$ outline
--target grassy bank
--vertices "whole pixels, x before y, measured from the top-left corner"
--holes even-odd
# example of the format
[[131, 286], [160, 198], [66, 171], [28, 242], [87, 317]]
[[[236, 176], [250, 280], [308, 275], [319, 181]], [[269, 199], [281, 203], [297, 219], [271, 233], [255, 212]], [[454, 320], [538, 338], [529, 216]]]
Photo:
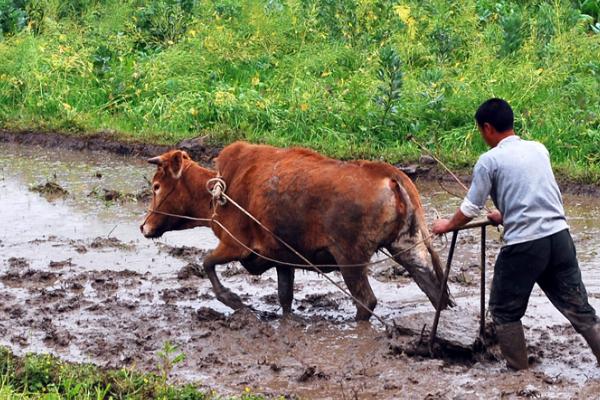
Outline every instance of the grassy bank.
[[545, 143], [560, 171], [581, 180], [600, 183], [600, 0], [509, 1], [505, 0], [425, 1], [369, 0], [0, 0], [0, 127], [54, 129], [77, 133], [111, 129], [124, 137], [168, 144], [199, 135], [209, 135], [214, 141], [226, 143], [239, 138], [285, 146], [293, 144], [305, 145], [334, 156], [382, 158], [394, 162], [417, 158], [420, 150], [406, 140], [412, 134], [455, 166], [469, 165], [485, 147], [474, 127], [473, 114], [479, 103], [492, 95], [507, 98], [516, 110], [517, 128], [522, 135]]
[[107, 370], [91, 365], [68, 364], [48, 355], [28, 355], [24, 357], [15, 357], [8, 349], [0, 347], [0, 400], [12, 399], [79, 400], [129, 399], [200, 400], [265, 400], [264, 396], [252, 394], [248, 389], [240, 396], [222, 397], [211, 391], [202, 391], [191, 385], [180, 386], [169, 384], [164, 373], [158, 374], [144, 374], [131, 369]]

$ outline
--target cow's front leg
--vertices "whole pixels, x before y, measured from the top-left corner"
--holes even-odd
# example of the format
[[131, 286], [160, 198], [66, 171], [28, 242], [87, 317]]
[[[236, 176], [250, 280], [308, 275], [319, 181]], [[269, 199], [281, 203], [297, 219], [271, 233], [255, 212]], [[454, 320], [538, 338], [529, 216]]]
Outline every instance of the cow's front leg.
[[294, 275], [294, 271], [293, 267], [281, 266], [276, 267], [278, 279], [278, 293], [279, 301], [283, 311], [284, 315], [291, 313], [292, 309], [293, 293]]
[[210, 254], [206, 256], [203, 262], [204, 269], [211, 283], [214, 292], [218, 300], [232, 309], [236, 310], [246, 307], [239, 296], [222, 285], [217, 275], [215, 268], [216, 265], [223, 264], [237, 260], [239, 258], [239, 254], [233, 254], [232, 249], [228, 247], [221, 242]]

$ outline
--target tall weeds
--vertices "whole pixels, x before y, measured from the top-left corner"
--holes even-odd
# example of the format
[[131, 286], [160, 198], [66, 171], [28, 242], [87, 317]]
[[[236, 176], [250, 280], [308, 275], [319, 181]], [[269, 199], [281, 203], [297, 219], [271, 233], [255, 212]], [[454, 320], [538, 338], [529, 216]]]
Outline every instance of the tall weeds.
[[[186, 137], [209, 134], [214, 141], [227, 142], [241, 138], [280, 145], [302, 144], [338, 157], [382, 157], [392, 162], [409, 160], [418, 156], [418, 149], [404, 140], [408, 132], [442, 154], [454, 165], [469, 165], [485, 147], [474, 128], [473, 112], [480, 103], [493, 95], [507, 98], [515, 108], [518, 130], [523, 136], [545, 142], [556, 164], [564, 171], [588, 181], [600, 182], [600, 27], [598, 23], [598, 0], [574, 1], [442, 0], [243, 0], [62, 0], [0, 0], [0, 126], [7, 128], [37, 128], [79, 132], [113, 130], [125, 137], [172, 144]], [[382, 49], [393, 51], [402, 62], [396, 97], [382, 108], [380, 75]]]

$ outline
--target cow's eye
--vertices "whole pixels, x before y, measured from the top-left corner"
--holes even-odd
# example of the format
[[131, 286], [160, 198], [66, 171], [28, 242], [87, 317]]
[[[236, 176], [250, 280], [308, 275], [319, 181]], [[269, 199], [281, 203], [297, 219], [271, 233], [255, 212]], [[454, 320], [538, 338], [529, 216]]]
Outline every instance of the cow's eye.
[[153, 186], [153, 191], [156, 192], [159, 190], [160, 186], [158, 183], [155, 183]]

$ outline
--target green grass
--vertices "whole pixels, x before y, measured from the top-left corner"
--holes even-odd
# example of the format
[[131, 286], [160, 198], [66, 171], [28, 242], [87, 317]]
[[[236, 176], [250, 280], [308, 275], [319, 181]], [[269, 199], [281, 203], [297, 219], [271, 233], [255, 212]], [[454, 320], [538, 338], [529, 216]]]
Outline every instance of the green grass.
[[[208, 134], [214, 142], [227, 143], [240, 138], [283, 146], [306, 145], [333, 156], [379, 158], [393, 162], [415, 160], [420, 150], [406, 139], [410, 133], [456, 167], [471, 165], [485, 148], [474, 126], [473, 114], [480, 103], [493, 95], [506, 98], [515, 110], [518, 133], [546, 144], [559, 171], [581, 181], [600, 183], [600, 0], [509, 1], [505, 0], [426, 1], [366, 0], [33, 0], [0, 0], [0, 26], [4, 33], [0, 43], [0, 127], [11, 129], [59, 130], [77, 134], [106, 130], [116, 131], [121, 138], [171, 144], [185, 138]], [[401, 59], [398, 93], [384, 102], [376, 101], [393, 76], [379, 77], [378, 70], [389, 68], [390, 50]]]
[[201, 391], [191, 384], [179, 386], [167, 383], [166, 375], [160, 374], [139, 373], [132, 369], [106, 370], [89, 364], [72, 364], [61, 361], [49, 355], [37, 355], [31, 354], [24, 357], [16, 357], [7, 349], [0, 346], [0, 400], [17, 399], [72, 400], [100, 400], [119, 399], [144, 400], [151, 399], [174, 400], [265, 400], [264, 396], [253, 394], [248, 387], [240, 396], [223, 397], [212, 391]]

